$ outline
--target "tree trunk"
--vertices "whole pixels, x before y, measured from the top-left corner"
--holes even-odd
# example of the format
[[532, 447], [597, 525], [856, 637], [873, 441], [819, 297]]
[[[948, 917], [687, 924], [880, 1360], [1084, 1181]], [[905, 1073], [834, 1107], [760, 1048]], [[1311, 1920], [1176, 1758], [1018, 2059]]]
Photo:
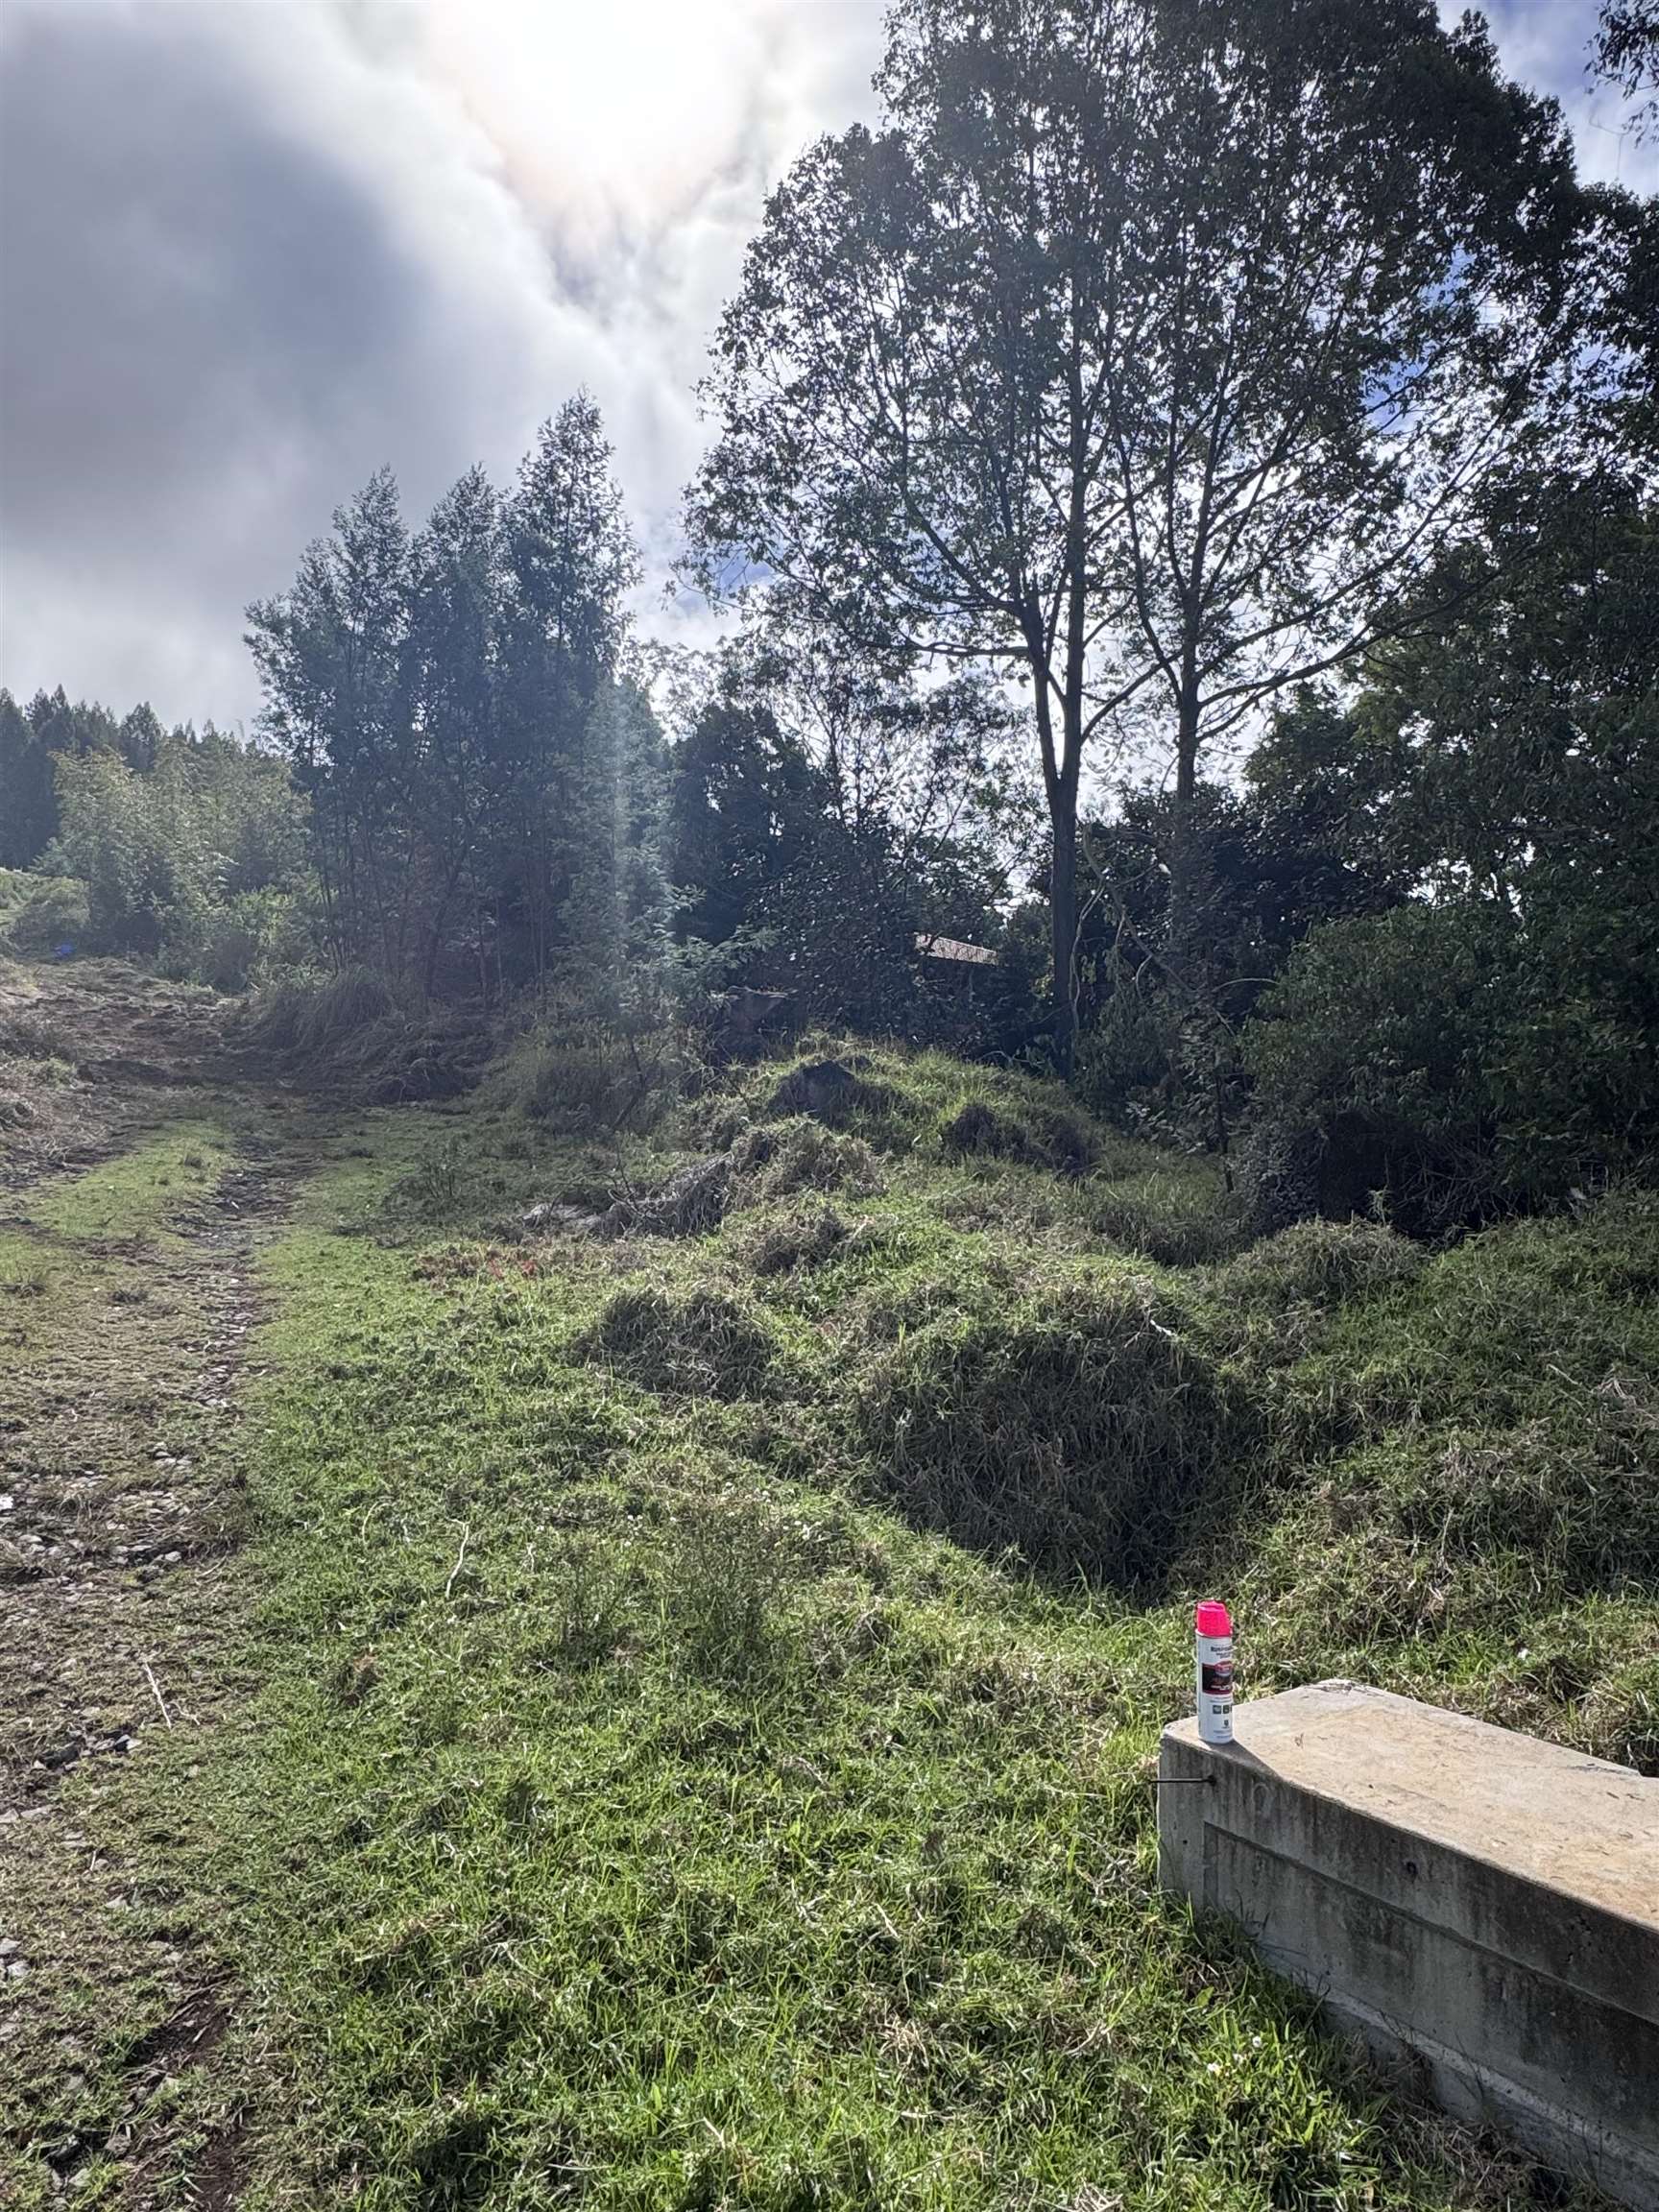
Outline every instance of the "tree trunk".
[[1193, 847], [1193, 815], [1196, 793], [1199, 736], [1199, 703], [1195, 658], [1190, 646], [1184, 658], [1177, 727], [1175, 801], [1171, 830], [1170, 882], [1168, 946], [1177, 962], [1183, 959], [1189, 948], [1192, 927], [1196, 870]]
[[1074, 977], [1077, 926], [1076, 868], [1077, 797], [1080, 762], [1080, 696], [1068, 695], [1064, 704], [1063, 755], [1057, 749], [1048, 684], [1048, 665], [1040, 618], [1034, 614], [1027, 621], [1029, 661], [1035, 691], [1035, 708], [1052, 836], [1049, 880], [1051, 934], [1051, 976], [1054, 1001], [1052, 1048], [1057, 1072], [1069, 1078], [1073, 1065], [1077, 1023]]
[[1073, 1068], [1076, 1037], [1075, 966], [1077, 928], [1076, 862], [1076, 790], [1063, 785], [1049, 794], [1053, 835], [1049, 882], [1051, 917], [1052, 979], [1054, 996], [1053, 1047], [1057, 1071], [1068, 1078]]

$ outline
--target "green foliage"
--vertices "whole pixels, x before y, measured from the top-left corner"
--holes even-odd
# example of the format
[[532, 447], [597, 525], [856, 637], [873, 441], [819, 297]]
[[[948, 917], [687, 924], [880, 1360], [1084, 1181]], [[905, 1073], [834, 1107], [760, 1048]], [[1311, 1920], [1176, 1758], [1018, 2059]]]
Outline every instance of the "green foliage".
[[1004, 1159], [1050, 1166], [1068, 1174], [1082, 1175], [1092, 1164], [1094, 1149], [1090, 1133], [1076, 1114], [1055, 1107], [1021, 1115], [998, 1111], [981, 1099], [971, 1099], [940, 1126], [939, 1142], [947, 1156]]
[[1262, 1111], [1289, 1127], [1312, 1127], [1337, 1151], [1333, 1166], [1348, 1175], [1348, 1204], [1362, 1210], [1370, 1190], [1383, 1190], [1390, 1208], [1412, 1228], [1444, 1228], [1495, 1199], [1497, 1114], [1489, 1070], [1497, 1039], [1512, 1008], [1511, 925], [1479, 908], [1408, 905], [1387, 915], [1331, 925], [1307, 940], [1262, 1000], [1245, 1045]]
[[527, 1116], [556, 1133], [604, 1139], [625, 1131], [639, 1134], [655, 1129], [677, 1101], [692, 1061], [687, 1040], [675, 1025], [666, 1005], [644, 1003], [611, 1022], [576, 1013], [539, 1024], [515, 1045], [501, 1075], [508, 1094]]
[[75, 878], [0, 867], [0, 952], [21, 958], [37, 957], [51, 953], [60, 943], [82, 944], [89, 925], [85, 885]]
[[616, 1012], [629, 970], [648, 966], [666, 923], [667, 897], [657, 859], [664, 770], [661, 737], [644, 695], [622, 675], [623, 598], [638, 573], [596, 406], [584, 394], [544, 423], [510, 494], [501, 497], [476, 468], [452, 487], [413, 540], [401, 517], [396, 482], [385, 469], [335, 514], [332, 535], [309, 547], [290, 589], [249, 610], [250, 639], [267, 697], [263, 722], [307, 795], [330, 949], [337, 965], [372, 965], [399, 995], [496, 999], [529, 984], [543, 998], [553, 982], [601, 1014]]
[[61, 758], [57, 771], [61, 827], [55, 850], [66, 871], [85, 881], [89, 932], [105, 948], [155, 958], [170, 972], [235, 991], [307, 953], [303, 818], [299, 802], [280, 764], [220, 739], [192, 741], [177, 734], [159, 741], [151, 765], [140, 773], [110, 750]]
[[[717, 432], [688, 500], [696, 573], [713, 589], [730, 574], [781, 577], [772, 595], [847, 646], [990, 659], [1027, 679], [1052, 832], [1053, 1006], [1061, 1065], [1071, 1049], [1077, 797], [1087, 749], [1157, 712], [1173, 737], [1177, 817], [1190, 814], [1200, 758], [1260, 703], [1302, 677], [1356, 658], [1418, 562], [1429, 517], [1439, 533], [1467, 520], [1520, 427], [1539, 453], [1567, 447], [1616, 355], [1587, 341], [1606, 304], [1596, 204], [1578, 190], [1559, 113], [1501, 78], [1489, 38], [1441, 28], [1415, 4], [1254, 7], [1219, 25], [1200, 9], [1051, 0], [1037, 12], [952, 3], [897, 8], [878, 85], [881, 121], [820, 139], [775, 192], [721, 324], [709, 391]], [[1185, 823], [1178, 820], [1171, 952], [1188, 950]], [[1094, 650], [1106, 629], [1122, 639], [1108, 681]], [[1157, 149], [1144, 167], [1124, 164], [1124, 146]]]
[[281, 983], [255, 997], [248, 1034], [254, 1044], [286, 1059], [311, 1077], [330, 1078], [374, 1104], [450, 1098], [473, 1087], [488, 1050], [488, 1041], [477, 1025], [461, 1017], [418, 1019], [404, 1010], [382, 976], [371, 968], [349, 967], [324, 980]]
[[1381, 653], [1347, 723], [1283, 722], [1253, 771], [1263, 794], [1312, 788], [1336, 796], [1364, 843], [1430, 893], [1389, 919], [1321, 925], [1262, 1003], [1246, 1046], [1263, 1109], [1273, 1121], [1317, 1134], [1328, 1204], [1363, 1203], [1364, 1187], [1384, 1188], [1400, 1220], [1434, 1229], [1496, 1204], [1536, 1202], [1645, 1155], [1658, 1140], [1659, 935], [1650, 893], [1651, 854], [1659, 830], [1659, 629], [1654, 624], [1659, 531], [1638, 483], [1609, 476], [1580, 494], [1560, 483], [1519, 482], [1484, 535], [1449, 558], [1424, 596], [1456, 595], [1453, 617]]
[[20, 708], [8, 689], [0, 689], [0, 868], [32, 868], [39, 863], [58, 833], [60, 818], [56, 776], [60, 763], [100, 753], [123, 759], [131, 766], [143, 769], [152, 763], [158, 726], [147, 706], [137, 709], [121, 724], [106, 708], [84, 701], [72, 706], [60, 685], [55, 693], [38, 692], [26, 708]]

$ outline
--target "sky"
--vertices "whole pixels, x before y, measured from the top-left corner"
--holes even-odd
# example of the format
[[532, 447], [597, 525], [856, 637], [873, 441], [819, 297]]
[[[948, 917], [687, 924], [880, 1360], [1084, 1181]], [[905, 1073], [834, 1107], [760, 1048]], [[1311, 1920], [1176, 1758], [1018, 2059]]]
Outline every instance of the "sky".
[[[817, 134], [873, 115], [883, 0], [7, 0], [0, 8], [0, 680], [21, 697], [57, 685], [122, 710], [147, 697], [165, 720], [252, 724], [259, 695], [242, 637], [245, 604], [281, 589], [333, 509], [383, 463], [395, 469], [413, 521], [474, 461], [506, 483], [541, 421], [580, 385], [599, 399], [648, 571], [637, 613], [648, 633], [700, 640], [708, 616], [663, 600], [680, 497], [703, 445], [693, 386], [768, 188]], [[1561, 97], [1587, 174], [1659, 187], [1659, 145], [1623, 134], [1618, 97], [1583, 73], [1597, 0], [1502, 0], [1489, 13], [1509, 73]]]

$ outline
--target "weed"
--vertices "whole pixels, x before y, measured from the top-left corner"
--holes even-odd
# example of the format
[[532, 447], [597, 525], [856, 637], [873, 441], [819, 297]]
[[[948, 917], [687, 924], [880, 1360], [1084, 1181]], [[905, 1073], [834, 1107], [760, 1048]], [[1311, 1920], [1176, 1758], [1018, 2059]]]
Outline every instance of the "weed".
[[430, 1222], [445, 1222], [454, 1217], [462, 1190], [463, 1164], [459, 1146], [452, 1137], [426, 1153], [401, 1188], [416, 1217]]
[[544, 1575], [546, 1615], [550, 1620], [549, 1655], [575, 1667], [590, 1666], [613, 1653], [623, 1635], [629, 1576], [624, 1560], [593, 1538], [577, 1536], [566, 1542], [548, 1563]]
[[799, 1574], [800, 1549], [796, 1535], [752, 1497], [730, 1493], [690, 1509], [677, 1522], [665, 1568], [668, 1609], [687, 1657], [698, 1671], [728, 1678], [752, 1674], [775, 1655], [779, 1632], [778, 1602]]

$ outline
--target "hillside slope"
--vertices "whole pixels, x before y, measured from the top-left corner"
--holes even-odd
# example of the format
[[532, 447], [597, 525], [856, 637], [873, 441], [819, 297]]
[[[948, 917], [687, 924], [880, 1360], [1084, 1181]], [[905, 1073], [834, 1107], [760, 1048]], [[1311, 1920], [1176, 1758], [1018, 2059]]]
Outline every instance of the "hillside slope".
[[[513, 1064], [453, 1105], [370, 1112], [334, 1127], [261, 1274], [272, 1310], [254, 1422], [244, 1659], [259, 1689], [198, 1760], [207, 1820], [176, 1849], [174, 1874], [238, 1995], [219, 2066], [241, 2092], [235, 2183], [248, 2205], [718, 2207], [1490, 2207], [1572, 2200], [1516, 2158], [1394, 2102], [1233, 1941], [1155, 1891], [1148, 1760], [1161, 1721], [1189, 1700], [1189, 1599], [1202, 1587], [1235, 1599], [1245, 1694], [1344, 1671], [1658, 1768], [1659, 1244], [1651, 1195], [1617, 1192], [1574, 1218], [1500, 1228], [1432, 1256], [1374, 1225], [1310, 1226], [1246, 1246], [1212, 1172], [1099, 1131], [1046, 1087], [949, 1061], [822, 1043], [851, 1081], [766, 1064], [684, 1108], [650, 1140], [562, 1138], [558, 1070]], [[84, 2160], [87, 2187], [124, 2194], [118, 2152]], [[186, 1754], [166, 1741], [150, 1774], [164, 1794]]]

